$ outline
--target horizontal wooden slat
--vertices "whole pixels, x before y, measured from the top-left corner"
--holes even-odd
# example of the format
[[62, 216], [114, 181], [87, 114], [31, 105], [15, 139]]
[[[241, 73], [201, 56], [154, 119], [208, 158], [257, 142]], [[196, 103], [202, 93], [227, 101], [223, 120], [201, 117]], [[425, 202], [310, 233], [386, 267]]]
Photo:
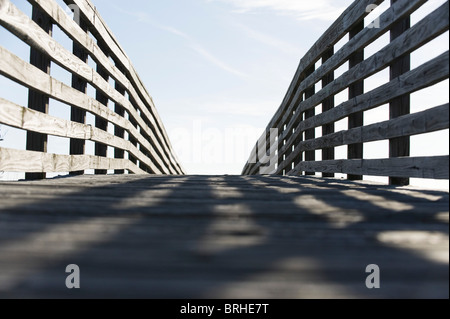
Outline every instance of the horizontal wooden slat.
[[154, 156], [153, 146], [145, 139], [131, 123], [124, 118], [118, 115], [105, 106], [94, 99], [78, 91], [51, 77], [37, 68], [22, 60], [7, 50], [0, 46], [0, 74], [5, 76], [25, 86], [36, 90], [66, 104], [77, 107], [92, 113], [110, 122], [123, 128], [132, 136], [137, 139], [141, 146], [150, 151], [150, 153], [159, 164], [164, 168], [164, 164], [160, 161], [159, 157]]
[[68, 51], [54, 39], [46, 33], [22, 12], [16, 8], [13, 4], [9, 3], [7, 14], [0, 14], [0, 23], [10, 31], [30, 45], [47, 54], [57, 63], [62, 67], [84, 79], [105, 94], [111, 100], [122, 105], [137, 122], [142, 129], [150, 136], [150, 139], [158, 151], [158, 156], [162, 155], [162, 160], [164, 160], [167, 167], [171, 167], [172, 163], [168, 158], [160, 143], [156, 143], [157, 140], [152, 131], [137, 112], [133, 105], [121, 94], [116, 89], [112, 88], [106, 80], [89, 66]]
[[314, 150], [358, 143], [364, 143], [406, 136], [410, 136], [433, 132], [449, 128], [449, 104], [445, 104], [434, 108], [379, 123], [338, 132], [325, 136], [316, 139], [304, 141], [295, 147], [295, 150], [279, 165], [282, 167], [288, 167], [299, 153], [308, 150]]
[[[354, 82], [376, 73], [390, 64], [396, 57], [413, 51], [425, 43], [445, 32], [449, 28], [448, 11], [448, 2], [442, 6], [384, 48], [371, 57], [350, 70], [318, 92], [311, 98], [299, 104], [296, 114], [300, 114], [305, 111], [314, 107], [320, 103], [325, 99], [335, 94]], [[293, 129], [296, 119], [292, 116], [286, 129], [281, 135], [280, 139], [284, 139], [288, 133]], [[286, 143], [287, 147], [291, 146], [292, 141], [297, 137], [295, 133]], [[297, 134], [302, 133], [296, 128]], [[280, 153], [284, 153], [283, 149]]]
[[[365, 94], [361, 95], [356, 98], [343, 103], [327, 112], [317, 115], [313, 118], [302, 121], [293, 136], [299, 135], [302, 131], [341, 120], [357, 112], [366, 111], [382, 105], [399, 96], [417, 91], [426, 87], [431, 86], [449, 77], [449, 60], [448, 51], [432, 60], [415, 69], [404, 74], [398, 78], [388, 83]], [[278, 172], [286, 168], [280, 165]], [[282, 151], [288, 148], [283, 146]]]
[[113, 78], [123, 86], [128, 89], [131, 85], [125, 75], [121, 72], [116, 67], [101, 50], [90, 35], [85, 32], [79, 26], [66, 12], [63, 8], [62, 8], [53, 0], [27, 0], [34, 6], [36, 6], [49, 15], [67, 35], [88, 52], [96, 63], [101, 64]]
[[64, 120], [27, 108], [19, 106], [0, 97], [0, 123], [13, 127], [30, 131], [37, 132], [49, 135], [71, 138], [89, 140], [91, 137], [91, 127], [89, 126]]
[[[169, 151], [167, 155], [172, 159], [174, 165], [178, 166], [178, 170], [181, 174], [183, 170], [179, 164], [178, 160], [175, 155], [172, 148], [163, 124], [154, 105], [153, 100], [145, 88], [125, 52], [120, 45], [109, 28], [100, 16], [91, 2], [86, 0], [63, 0], [68, 4], [74, 4], [78, 6], [90, 25], [89, 29], [96, 37], [101, 38], [109, 49], [114, 59], [122, 64], [122, 65], [129, 73], [130, 79], [132, 84], [129, 88], [131, 91], [131, 95], [134, 95], [133, 88], [135, 87], [139, 96], [137, 100], [138, 104], [141, 98], [147, 106], [140, 106], [141, 111], [152, 121], [153, 117], [155, 121], [154, 125], [158, 127], [157, 132], [161, 133], [164, 140]], [[147, 108], [150, 110], [152, 115], [149, 115]]]
[[[381, 50], [369, 58], [350, 70], [318, 92], [312, 97], [300, 103], [297, 108], [295, 114], [299, 116], [304, 112], [316, 106], [326, 99], [344, 89], [353, 83], [377, 72], [388, 66], [396, 57], [409, 53], [448, 30], [449, 24], [448, 2], [447, 2], [419, 22], [417, 24]], [[292, 116], [292, 110], [283, 117], [283, 122], [289, 120], [285, 131], [281, 133], [280, 140], [285, 139], [288, 133], [292, 131], [296, 122], [295, 116]], [[296, 127], [296, 133], [291, 136], [287, 141], [285, 147], [280, 150], [280, 154], [284, 154], [284, 152], [292, 146], [292, 141], [295, 141], [298, 136], [304, 131]], [[258, 163], [248, 170], [250, 174], [254, 174], [257, 170], [260, 164]], [[364, 32], [351, 40], [358, 41], [364, 36]], [[412, 9], [409, 7], [404, 11], [408, 12]], [[280, 170], [285, 169], [281, 166]]]
[[[292, 112], [297, 105], [301, 95], [307, 88], [312, 86], [327, 74], [331, 72], [346, 62], [353, 53], [362, 49], [377, 39], [382, 35], [399, 20], [412, 12], [421, 6], [427, 0], [417, 0], [413, 1], [398, 1], [380, 16], [380, 28], [366, 28], [357, 34], [337, 52], [313, 73], [302, 81], [297, 90], [294, 97], [280, 123], [277, 128], [282, 129], [282, 125], [288, 122], [292, 116]], [[364, 71], [370, 70], [373, 73], [380, 70], [380, 65], [372, 65], [368, 67], [360, 67]], [[344, 82], [351, 78], [357, 80], [368, 76], [363, 73], [356, 78], [353, 74], [349, 72], [349, 76], [340, 83]], [[385, 53], [390, 51], [390, 46], [394, 47], [393, 51], [400, 55], [405, 52], [397, 52], [395, 45], [391, 45], [383, 51]], [[379, 64], [385, 61], [387, 57], [379, 58], [371, 58]], [[420, 24], [416, 29], [422, 29], [424, 23]], [[330, 93], [335, 93], [339, 91], [339, 88]], [[403, 47], [403, 49], [407, 49], [414, 50], [409, 47]], [[365, 64], [370, 65], [370, 61], [366, 61]], [[385, 62], [381, 67], [388, 65]], [[424, 30], [431, 31], [429, 27]], [[434, 32], [433, 37], [438, 36]], [[401, 44], [401, 41], [396, 42]], [[431, 19], [435, 18], [434, 15]], [[445, 20], [440, 21], [445, 22]]]
[[377, 5], [383, 2], [383, 0], [355, 0], [319, 39], [304, 56], [301, 60], [293, 80], [279, 109], [271, 121], [269, 122], [268, 129], [277, 127], [278, 122], [281, 118], [294, 95], [298, 86], [303, 79], [304, 75], [303, 76], [304, 71], [317, 61], [326, 50], [338, 42], [351, 28], [354, 25], [368, 15], [366, 9], [368, 5], [373, 4]]
[[295, 175], [302, 171], [308, 171], [328, 173], [337, 173], [372, 176], [386, 176], [405, 177], [418, 178], [441, 179], [449, 179], [449, 156], [438, 156], [434, 157], [410, 157], [382, 159], [332, 160], [328, 161], [306, 162], [299, 163], [288, 175]]
[[[357, 112], [366, 111], [389, 102], [392, 99], [402, 95], [414, 92], [437, 83], [449, 77], [449, 62], [448, 51], [432, 60], [390, 82], [356, 98], [343, 103], [324, 113], [319, 114], [314, 117], [301, 122], [297, 127], [295, 132], [285, 145], [281, 147], [279, 157], [290, 147], [292, 147], [292, 141], [306, 130], [321, 126], [341, 120]], [[290, 155], [289, 159], [280, 164], [276, 173], [282, 172], [290, 163], [295, 156], [299, 154], [300, 150], [296, 149]], [[257, 163], [247, 167], [246, 171], [250, 174], [255, 174], [262, 163]], [[279, 140], [282, 140], [280, 136]]]
[[148, 174], [126, 159], [115, 159], [86, 155], [59, 155], [47, 153], [27, 151], [9, 149], [5, 148], [0, 148], [0, 171], [15, 172], [29, 172], [33, 173], [52, 172], [56, 173], [61, 172], [79, 171], [93, 169], [113, 170], [118, 169], [126, 169], [136, 174]]
[[141, 152], [130, 142], [97, 128], [87, 125], [73, 122], [61, 119], [17, 105], [1, 98], [0, 99], [0, 123], [21, 129], [55, 136], [87, 140], [98, 142], [127, 151], [149, 167], [153, 171], [158, 174], [161, 171], [156, 167], [152, 161]]

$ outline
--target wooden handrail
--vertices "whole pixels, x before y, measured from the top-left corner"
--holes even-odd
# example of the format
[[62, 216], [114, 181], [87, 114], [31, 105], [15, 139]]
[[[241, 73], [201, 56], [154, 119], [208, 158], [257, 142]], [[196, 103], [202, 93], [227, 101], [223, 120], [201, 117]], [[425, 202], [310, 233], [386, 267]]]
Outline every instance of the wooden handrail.
[[[61, 7], [53, 0], [29, 0], [35, 13], [59, 27], [73, 42], [74, 52], [69, 51], [55, 40], [50, 33], [40, 27], [38, 22], [29, 17], [8, 0], [0, 0], [0, 25], [29, 45], [32, 49], [72, 74], [74, 79], [71, 87], [52, 77], [32, 61], [26, 62], [13, 53], [0, 46], [0, 74], [30, 89], [30, 93], [62, 102], [72, 107], [72, 122], [53, 118], [41, 112], [35, 112], [10, 102], [0, 98], [0, 123], [39, 134], [69, 137], [72, 141], [71, 153], [79, 160], [85, 157], [84, 169], [92, 169], [105, 173], [105, 162], [92, 160], [92, 156], [80, 154], [84, 149], [84, 141], [89, 140], [96, 142], [96, 156], [106, 157], [106, 147], [110, 146], [116, 149], [115, 158], [122, 159], [127, 151], [130, 163], [121, 168], [114, 164], [116, 171], [120, 172], [131, 167], [133, 172], [145, 172], [153, 174], [185, 174], [183, 169], [174, 153], [163, 124], [157, 112], [152, 99], [145, 88], [125, 52], [89, 0], [65, 0], [66, 5], [77, 5], [79, 24], [67, 14], [65, 9]], [[20, 159], [2, 156], [0, 170], [9, 171], [21, 171], [26, 165], [19, 163]], [[86, 111], [96, 117], [96, 128], [85, 125]], [[87, 83], [96, 89], [96, 100], [85, 93]], [[114, 135], [106, 132], [109, 122], [116, 127]], [[95, 71], [87, 62], [88, 56], [98, 65]], [[2, 154], [19, 154], [16, 152], [0, 148]], [[115, 103], [115, 112], [107, 106], [108, 101]], [[14, 118], [20, 114], [27, 117], [19, 121]], [[47, 152], [42, 147], [28, 150]], [[32, 165], [34, 167], [49, 168], [44, 165]], [[115, 85], [109, 83], [108, 78], [113, 78]], [[96, 163], [103, 163], [101, 167], [94, 167]], [[34, 153], [29, 158], [38, 158]], [[36, 169], [27, 172], [36, 173]], [[125, 132], [129, 134], [125, 140]]]
[[[408, 184], [408, 177], [424, 177], [438, 179], [449, 179], [448, 156], [421, 158], [409, 158], [409, 136], [449, 129], [448, 109], [450, 104], [430, 108], [423, 112], [409, 115], [409, 100], [410, 94], [449, 78], [449, 62], [448, 51], [412, 70], [409, 69], [409, 54], [449, 30], [449, 5], [448, 1], [410, 28], [409, 16], [424, 4], [427, 0], [391, 0], [390, 6], [379, 18], [379, 27], [364, 27], [364, 19], [369, 11], [365, 8], [370, 4], [380, 4], [384, 1], [355, 1], [332, 25], [301, 60], [298, 69], [282, 103], [259, 140], [243, 170], [243, 174], [250, 175], [271, 173], [291, 175], [323, 173], [323, 177], [332, 177], [336, 173], [348, 174], [350, 179], [358, 179], [365, 175], [389, 176], [391, 184]], [[389, 139], [391, 152], [389, 159], [363, 160], [362, 151], [364, 143]], [[387, 103], [391, 105], [390, 121], [363, 126], [363, 112], [376, 108]], [[364, 80], [386, 68], [392, 69], [390, 82], [364, 93]], [[391, 42], [367, 59], [363, 58], [364, 49], [387, 32], [391, 32]], [[271, 132], [278, 130], [275, 147], [265, 147], [276, 151], [265, 155], [257, 154], [261, 147], [270, 144]], [[349, 152], [346, 160], [334, 160], [334, 148], [348, 145]], [[334, 123], [346, 118], [350, 119], [348, 130], [334, 133]], [[335, 106], [334, 96], [345, 89], [349, 89], [349, 100]], [[349, 61], [349, 70], [335, 79], [334, 71]], [[349, 40], [343, 47], [335, 52], [335, 44], [349, 33]], [[317, 150], [322, 151], [322, 161], [315, 161], [314, 154]], [[315, 129], [322, 127], [322, 137], [315, 138]], [[314, 88], [318, 81], [322, 81], [322, 89], [315, 93]], [[322, 65], [315, 70], [315, 63], [322, 59]], [[319, 105], [323, 107], [321, 113], [315, 114]], [[440, 166], [433, 169], [430, 163]], [[399, 63], [403, 65], [402, 70], [398, 68]], [[395, 112], [401, 106], [401, 111]]]

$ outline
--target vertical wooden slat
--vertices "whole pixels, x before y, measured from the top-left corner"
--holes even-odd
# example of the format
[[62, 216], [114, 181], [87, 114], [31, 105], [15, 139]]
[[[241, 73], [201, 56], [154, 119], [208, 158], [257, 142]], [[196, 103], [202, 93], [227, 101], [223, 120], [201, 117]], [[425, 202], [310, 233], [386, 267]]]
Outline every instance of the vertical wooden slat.
[[[401, 138], [389, 139], [389, 154], [390, 158], [410, 156], [410, 137], [399, 137]], [[410, 95], [408, 94], [395, 99], [390, 102], [390, 120], [404, 115], [410, 114]], [[410, 70], [411, 66], [411, 62], [410, 55], [406, 55], [393, 61], [390, 68], [390, 79], [391, 81]], [[411, 25], [409, 15], [393, 26], [390, 33], [390, 40], [393, 41], [403, 33], [409, 29]], [[388, 182], [392, 185], [409, 185], [410, 181], [408, 178], [390, 177]], [[397, 2], [399, 0], [391, 0], [391, 5]]]
[[[95, 143], [95, 155], [102, 157], [107, 157], [107, 146], [102, 143]], [[95, 119], [95, 127], [105, 131], [107, 131], [108, 125], [107, 121], [97, 116]], [[104, 93], [97, 89], [96, 94], [96, 100], [102, 104], [108, 107], [108, 97]], [[97, 63], [97, 72], [104, 80], [108, 81], [109, 77], [108, 73], [103, 66]], [[98, 43], [100, 49], [104, 52], [106, 56], [110, 56], [109, 55], [106, 48], [107, 46], [100, 41]], [[103, 175], [107, 175], [107, 170], [95, 170], [95, 174]]]
[[[315, 129], [310, 129], [305, 131], [305, 140], [315, 139]], [[306, 151], [305, 154], [305, 161], [315, 161], [315, 151]], [[313, 86], [306, 90], [305, 91], [305, 100], [315, 95], [315, 86]], [[306, 120], [315, 116], [315, 109], [311, 109], [305, 112], [305, 120]], [[306, 77], [307, 77], [312, 74], [315, 70], [315, 65], [313, 65], [305, 71], [305, 73]], [[305, 172], [305, 175], [315, 175], [315, 172]]]
[[[294, 124], [295, 130], [297, 130], [300, 124], [304, 119], [304, 114], [302, 113], [301, 113], [295, 115], [298, 115]], [[299, 163], [303, 161], [303, 154], [304, 153], [300, 152], [299, 155], [294, 158], [294, 167], [298, 165]], [[295, 146], [296, 148], [303, 140], [303, 133], [301, 133], [295, 139], [293, 143]], [[299, 102], [300, 104], [303, 99], [303, 95], [302, 97]], [[301, 171], [300, 174], [302, 173]]]
[[[348, 146], [348, 159], [363, 159], [363, 143], [358, 143], [356, 144], [352, 144]], [[364, 81], [360, 80], [349, 86], [349, 99], [352, 99], [359, 95], [364, 94]], [[363, 112], [359, 112], [349, 116], [348, 129], [364, 126], [364, 121]], [[355, 52], [349, 59], [349, 70], [364, 60], [364, 50], [360, 50]], [[349, 32], [349, 38], [351, 39], [364, 29], [364, 20], [355, 25]], [[353, 175], [349, 174], [348, 177], [349, 180], [362, 180], [364, 176], [358, 175]]]
[[[45, 95], [30, 89], [28, 99], [28, 108], [44, 113], [48, 113], [49, 103], [49, 97]], [[27, 136], [26, 149], [30, 151], [34, 151], [47, 152], [47, 142], [48, 138], [46, 134], [37, 133], [28, 131]], [[31, 48], [30, 53], [30, 63], [50, 75], [51, 59], [46, 55], [34, 48]], [[47, 33], [51, 36], [53, 27], [52, 22], [49, 16], [36, 6], [33, 6], [32, 13], [32, 20], [36, 23]], [[46, 179], [46, 173], [26, 173], [24, 177], [28, 180]]]
[[284, 139], [281, 138], [281, 135], [282, 137], [284, 131], [282, 128], [278, 128], [278, 163], [277, 174], [282, 176], [283, 175], [283, 170], [280, 170], [280, 165], [283, 161], [284, 159], [283, 155], [281, 151], [283, 147]]
[[[335, 148], [324, 148], [322, 151], [322, 160], [335, 160]], [[335, 107], [335, 103], [334, 96], [332, 96], [323, 101], [322, 106], [322, 112], [328, 111]], [[335, 123], [331, 123], [326, 125], [322, 126], [322, 136], [326, 136], [335, 132]], [[322, 78], [322, 87], [326, 86], [330, 83], [334, 81], [334, 70]], [[334, 49], [333, 47], [324, 52], [322, 59], [322, 64], [323, 64], [334, 55]], [[332, 173], [323, 173], [322, 176], [325, 177], [333, 177], [336, 175]]]
[[[70, 155], [81, 155], [85, 154], [85, 140], [79, 139], [70, 139]], [[71, 121], [84, 124], [86, 123], [86, 111], [76, 107], [71, 107]], [[83, 79], [75, 74], [73, 74], [72, 79], [72, 87], [81, 92], [87, 94], [87, 82]], [[88, 52], [75, 42], [73, 44], [73, 54], [79, 58], [86, 63], [88, 63]], [[87, 24], [81, 19], [79, 25], [83, 31], [88, 32]], [[70, 172], [71, 175], [80, 175], [84, 174], [84, 171], [79, 171], [75, 172]]]
[[[116, 125], [114, 129], [114, 133], [116, 137], [124, 138], [125, 134], [125, 130], [121, 127]], [[115, 111], [119, 116], [124, 117], [125, 115], [125, 108], [121, 105], [117, 103], [115, 103]], [[114, 153], [114, 157], [117, 159], [123, 159], [125, 154], [124, 150], [116, 148], [115, 147]], [[123, 95], [125, 95], [125, 89], [123, 86], [116, 82], [115, 87], [118, 92]], [[115, 170], [115, 174], [124, 174], [126, 170]]]
[[[129, 140], [131, 144], [138, 148], [138, 141], [133, 136], [129, 136]], [[129, 154], [129, 159], [133, 164], [137, 165], [137, 158]], [[137, 123], [133, 118], [129, 118], [130, 123], [137, 129], [138, 128], [138, 124]]]

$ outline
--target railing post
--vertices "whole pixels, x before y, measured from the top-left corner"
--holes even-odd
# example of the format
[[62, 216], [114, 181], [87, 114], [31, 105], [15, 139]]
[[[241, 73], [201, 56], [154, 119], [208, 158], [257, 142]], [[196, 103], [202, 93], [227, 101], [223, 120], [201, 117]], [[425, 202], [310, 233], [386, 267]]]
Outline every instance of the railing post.
[[[330, 110], [335, 107], [335, 103], [334, 96], [331, 96], [323, 101], [322, 106], [322, 113]], [[331, 148], [326, 148], [322, 150], [322, 160], [335, 160], [335, 150], [332, 146]], [[335, 123], [331, 123], [326, 125], [322, 126], [322, 136], [326, 136], [335, 132]], [[334, 81], [334, 71], [332, 71], [326, 75], [322, 79], [322, 87], [326, 87], [330, 83]], [[334, 49], [333, 47], [324, 52], [322, 59], [322, 64], [323, 64], [334, 55]], [[335, 177], [335, 174], [331, 173], [323, 173], [322, 176], [325, 177]]]
[[[135, 138], [131, 135], [129, 135], [129, 140], [131, 144], [138, 148], [138, 142], [136, 138]], [[132, 118], [131, 117], [129, 113], [129, 120], [133, 127], [135, 127], [137, 130], [138, 128], [138, 124], [136, 120]], [[137, 158], [130, 154], [129, 152], [129, 160], [136, 165], [137, 165]], [[133, 102], [131, 97], [130, 96], [130, 101]]]
[[[72, 138], [70, 141], [70, 155], [85, 155], [85, 140]], [[86, 111], [76, 107], [71, 106], [71, 121], [84, 124], [86, 123]], [[72, 87], [81, 92], [85, 94], [87, 93], [87, 82], [83, 79], [75, 74], [72, 74]], [[73, 54], [81, 60], [87, 64], [88, 62], [88, 53], [79, 45], [74, 41], [73, 46]], [[87, 33], [88, 29], [87, 25], [83, 19], [82, 21], [80, 17], [78, 20], [80, 28]], [[85, 171], [77, 171], [75, 172], [70, 172], [71, 175], [83, 175]]]
[[[104, 143], [95, 142], [95, 155], [102, 157], [107, 157], [107, 147]], [[108, 122], [100, 117], [96, 116], [95, 119], [95, 127], [105, 131], [107, 131], [108, 126]], [[102, 104], [108, 107], [108, 97], [104, 93], [99, 90], [96, 90], [96, 100]], [[97, 72], [104, 80], [108, 81], [109, 75], [105, 68], [98, 64], [97, 65]], [[107, 56], [109, 55], [107, 51], [106, 46], [102, 41], [98, 41], [98, 46], [105, 54]], [[95, 174], [102, 175], [106, 175], [108, 170], [99, 170], [95, 170]]]
[[[315, 130], [314, 128], [305, 131], [305, 140], [310, 140], [315, 138]], [[315, 151], [313, 150], [311, 151], [306, 151], [305, 154], [305, 161], [315, 161]], [[314, 85], [306, 90], [305, 91], [305, 100], [315, 95], [315, 87]], [[315, 108], [308, 110], [305, 113], [305, 120], [306, 120], [315, 116]], [[306, 78], [313, 73], [314, 73], [315, 69], [315, 65], [313, 65], [305, 71], [305, 78]], [[315, 175], [315, 172], [305, 172], [305, 175]]]
[[[352, 144], [348, 146], [348, 159], [363, 159], [363, 143], [358, 143], [356, 144]], [[352, 99], [360, 95], [364, 94], [364, 80], [360, 80], [349, 86], [349, 99]], [[349, 116], [348, 129], [364, 126], [364, 121], [363, 112], [359, 112]], [[349, 62], [349, 69], [354, 67], [364, 60], [364, 49], [356, 52], [350, 57]], [[351, 39], [364, 29], [364, 20], [360, 21], [349, 31], [349, 38]], [[358, 175], [353, 175], [349, 174], [348, 177], [349, 180], [362, 180], [364, 176]]]
[[[125, 130], [121, 127], [116, 125], [114, 129], [114, 135], [123, 139], [125, 135]], [[117, 103], [115, 103], [115, 111], [119, 116], [124, 117], [125, 115], [125, 108], [121, 105]], [[114, 157], [118, 159], [123, 159], [125, 154], [124, 150], [115, 147], [114, 152]], [[125, 95], [125, 91], [126, 91], [124, 87], [118, 83], [116, 83], [115, 86], [116, 89], [120, 94]], [[115, 174], [124, 174], [126, 170], [115, 170]], [[123, 70], [118, 70], [121, 71]]]
[[[30, 89], [28, 99], [28, 108], [44, 113], [48, 113], [49, 105], [49, 97], [34, 90]], [[48, 138], [46, 134], [44, 134], [27, 131], [27, 136], [26, 149], [32, 151], [47, 152], [47, 142]], [[30, 51], [30, 63], [50, 75], [51, 62], [51, 58], [32, 47]], [[53, 26], [50, 17], [45, 13], [40, 10], [37, 6], [33, 6], [32, 13], [32, 20], [36, 23], [47, 33], [51, 36]], [[28, 180], [46, 179], [46, 173], [26, 173], [24, 177]]]
[[[389, 140], [389, 156], [390, 158], [410, 156], [410, 137], [401, 137]], [[404, 115], [410, 114], [410, 95], [407, 94], [394, 99], [390, 103], [390, 120]], [[391, 81], [410, 70], [411, 64], [410, 55], [406, 55], [393, 61], [390, 67], [390, 79]], [[390, 35], [391, 41], [395, 40], [399, 36], [410, 28], [410, 18], [409, 16], [396, 23], [391, 30]], [[389, 180], [390, 185], [409, 185], [410, 181], [409, 178], [390, 177]], [[398, 1], [399, 0], [391, 0], [391, 6]]]

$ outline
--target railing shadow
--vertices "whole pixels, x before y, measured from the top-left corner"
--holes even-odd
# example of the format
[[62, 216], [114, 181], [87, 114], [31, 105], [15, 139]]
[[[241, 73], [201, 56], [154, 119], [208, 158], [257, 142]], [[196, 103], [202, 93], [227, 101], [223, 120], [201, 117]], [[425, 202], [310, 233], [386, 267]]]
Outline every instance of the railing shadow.
[[[11, 203], [11, 193], [18, 197], [16, 205], [0, 205], [0, 267], [0, 297], [115, 298], [371, 298], [448, 297], [448, 261], [442, 260], [442, 248], [424, 255], [424, 248], [448, 244], [448, 193], [424, 191], [422, 198], [396, 192], [393, 187], [369, 186], [346, 181], [299, 178], [214, 176], [209, 177], [192, 176], [188, 177], [130, 177], [126, 179], [106, 178], [101, 186], [93, 179], [72, 179], [33, 184], [40, 189], [27, 204], [13, 188], [7, 192], [7, 203]], [[65, 266], [76, 263], [81, 268], [81, 290], [70, 290], [65, 287]], [[381, 289], [367, 289], [365, 267], [375, 263], [381, 267]], [[23, 198], [30, 198], [28, 184], [15, 185], [23, 188]], [[42, 195], [47, 193], [57, 194], [50, 199]], [[439, 220], [443, 213], [447, 213], [447, 220]], [[69, 183], [73, 189], [69, 192], [66, 187]]]

